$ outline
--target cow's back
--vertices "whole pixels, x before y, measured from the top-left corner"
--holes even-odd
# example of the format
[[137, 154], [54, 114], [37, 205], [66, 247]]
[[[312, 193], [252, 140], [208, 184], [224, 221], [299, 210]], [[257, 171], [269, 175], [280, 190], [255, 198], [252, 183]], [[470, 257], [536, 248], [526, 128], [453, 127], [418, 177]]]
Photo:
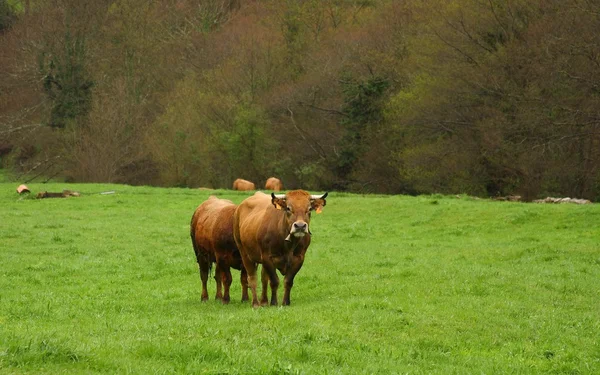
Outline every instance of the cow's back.
[[[196, 244], [204, 250], [211, 253], [218, 241], [223, 241], [226, 237], [226, 233], [215, 236], [221, 230], [229, 231], [230, 234], [232, 229], [227, 229], [227, 225], [231, 226], [233, 214], [235, 210], [235, 205], [230, 201], [211, 196], [208, 200], [202, 203], [196, 210], [193, 216], [191, 226], [192, 236]], [[229, 222], [226, 221], [229, 216]]]

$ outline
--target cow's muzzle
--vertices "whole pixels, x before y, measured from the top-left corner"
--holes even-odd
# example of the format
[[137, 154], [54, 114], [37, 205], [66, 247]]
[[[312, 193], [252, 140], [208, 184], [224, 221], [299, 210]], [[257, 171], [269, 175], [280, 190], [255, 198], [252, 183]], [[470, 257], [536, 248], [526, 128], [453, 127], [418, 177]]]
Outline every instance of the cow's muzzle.
[[309, 230], [308, 223], [307, 223], [303, 221], [297, 221], [292, 224], [290, 234], [286, 237], [286, 241], [290, 241], [292, 236], [298, 238], [304, 237], [305, 235], [310, 233]]

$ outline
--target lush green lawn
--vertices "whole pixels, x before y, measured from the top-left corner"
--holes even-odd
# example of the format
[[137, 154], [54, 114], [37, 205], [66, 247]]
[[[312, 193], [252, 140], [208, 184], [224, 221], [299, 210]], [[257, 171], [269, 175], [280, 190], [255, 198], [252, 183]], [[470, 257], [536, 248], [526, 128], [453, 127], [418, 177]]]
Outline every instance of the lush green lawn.
[[[64, 188], [82, 191], [81, 198], [35, 200], [17, 197], [14, 182], [0, 184], [0, 373], [247, 373], [364, 374], [381, 373], [495, 374], [502, 373], [600, 373], [600, 206], [522, 204], [437, 196], [419, 197], [331, 194], [323, 213], [312, 217], [313, 240], [304, 267], [296, 278], [290, 307], [252, 309], [248, 303], [240, 303], [239, 272], [235, 272], [231, 304], [226, 306], [214, 301], [214, 280], [210, 285], [211, 301], [201, 304], [199, 275], [189, 237], [189, 222], [194, 209], [211, 193], [206, 191], [106, 185], [29, 184], [34, 193], [41, 190], [60, 191]], [[218, 194], [239, 203], [247, 194], [219, 190]], [[110, 189], [117, 194], [99, 195]]]

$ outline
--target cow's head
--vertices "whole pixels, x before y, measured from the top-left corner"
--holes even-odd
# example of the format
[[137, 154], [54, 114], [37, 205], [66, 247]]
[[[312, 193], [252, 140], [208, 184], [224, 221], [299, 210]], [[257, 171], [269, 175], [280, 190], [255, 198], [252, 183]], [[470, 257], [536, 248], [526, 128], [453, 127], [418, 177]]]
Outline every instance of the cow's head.
[[293, 237], [300, 238], [307, 234], [310, 234], [309, 227], [311, 212], [320, 213], [326, 204], [327, 193], [321, 196], [315, 195], [311, 195], [307, 192], [302, 190], [291, 191], [286, 194], [271, 194], [272, 202], [276, 209], [281, 210], [285, 212], [285, 220], [286, 224], [289, 229], [289, 233], [285, 240], [291, 241]]

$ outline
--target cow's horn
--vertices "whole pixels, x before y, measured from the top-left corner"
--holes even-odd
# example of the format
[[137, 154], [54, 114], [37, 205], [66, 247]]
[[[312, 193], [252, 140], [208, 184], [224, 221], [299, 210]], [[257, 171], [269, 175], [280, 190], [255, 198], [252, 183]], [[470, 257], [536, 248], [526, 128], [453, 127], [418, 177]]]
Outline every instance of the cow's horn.
[[285, 194], [275, 194], [273, 193], [271, 194], [272, 198], [283, 199], [285, 198]]
[[328, 193], [327, 191], [326, 193], [321, 196], [315, 195], [311, 195], [311, 197], [310, 198], [314, 200], [315, 199], [325, 199], [327, 197]]

